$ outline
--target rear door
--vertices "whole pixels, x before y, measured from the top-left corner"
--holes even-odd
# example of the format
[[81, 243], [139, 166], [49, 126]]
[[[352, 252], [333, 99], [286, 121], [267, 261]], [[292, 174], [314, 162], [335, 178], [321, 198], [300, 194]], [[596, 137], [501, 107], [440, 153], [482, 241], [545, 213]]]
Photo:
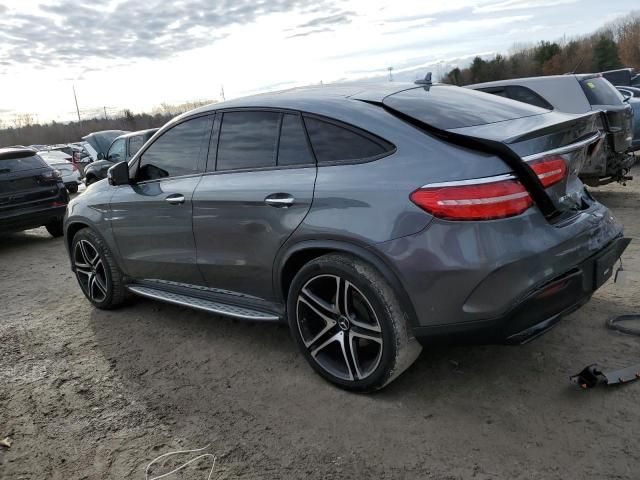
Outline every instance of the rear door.
[[117, 187], [111, 201], [113, 232], [127, 273], [137, 279], [158, 279], [202, 285], [203, 281], [196, 263], [196, 253], [192, 227], [192, 195], [204, 169], [212, 122], [211, 116], [202, 116], [185, 120], [166, 131], [144, 150], [131, 168], [133, 179], [131, 184]]
[[277, 251], [303, 220], [311, 205], [316, 175], [316, 166], [299, 113], [259, 110], [240, 110], [217, 113], [206, 172], [194, 195], [194, 231], [199, 265], [208, 286], [251, 295], [268, 300], [273, 299], [272, 278], [272, 265]]

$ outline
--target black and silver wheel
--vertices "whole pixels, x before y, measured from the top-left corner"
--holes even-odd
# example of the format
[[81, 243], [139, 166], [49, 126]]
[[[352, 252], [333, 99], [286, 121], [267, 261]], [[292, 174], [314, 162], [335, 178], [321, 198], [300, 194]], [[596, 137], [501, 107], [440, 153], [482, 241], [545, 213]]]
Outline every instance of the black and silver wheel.
[[70, 184], [66, 187], [68, 192], [71, 194], [74, 194], [78, 192], [78, 184], [73, 183], [75, 184]]
[[289, 293], [288, 306], [289, 321], [292, 333], [312, 367], [325, 378], [344, 388], [359, 391], [371, 391], [381, 388], [401, 373], [415, 360], [421, 348], [408, 330], [405, 317], [393, 291], [379, 272], [367, 264], [355, 258], [337, 254], [331, 254], [319, 258], [304, 266], [294, 279]]
[[74, 271], [81, 289], [88, 300], [97, 307], [107, 309], [117, 306], [124, 300], [125, 292], [122, 280], [122, 275], [114, 261], [110, 251], [99, 236], [89, 229], [82, 229], [73, 238], [71, 253]]

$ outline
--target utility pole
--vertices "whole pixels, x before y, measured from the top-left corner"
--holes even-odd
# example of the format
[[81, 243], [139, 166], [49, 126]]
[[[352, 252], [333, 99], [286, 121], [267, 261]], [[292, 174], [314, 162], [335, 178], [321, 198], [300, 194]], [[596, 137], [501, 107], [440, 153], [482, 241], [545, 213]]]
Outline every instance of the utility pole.
[[79, 110], [77, 98], [74, 84], [72, 84], [73, 91], [74, 97], [77, 113], [78, 118], [78, 122], [81, 123], [81, 119]]
[[386, 69], [389, 71], [389, 81], [391, 82], [393, 81], [392, 70], [393, 72], [393, 67], [391, 66]]
[[220, 94], [223, 101], [225, 101], [225, 99], [224, 88], [222, 84], [221, 86], [221, 92]]
[[105, 120], [108, 120], [108, 118], [106, 110], [106, 106], [103, 106]]

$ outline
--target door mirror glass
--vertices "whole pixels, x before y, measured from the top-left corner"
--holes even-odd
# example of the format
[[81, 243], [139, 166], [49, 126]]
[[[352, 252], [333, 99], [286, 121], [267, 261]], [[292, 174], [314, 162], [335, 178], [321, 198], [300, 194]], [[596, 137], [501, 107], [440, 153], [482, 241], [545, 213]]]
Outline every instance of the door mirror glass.
[[627, 90], [619, 89], [621, 90], [619, 90], [623, 97], [623, 101], [628, 102], [631, 97], [632, 99], [632, 93]]
[[110, 185], [115, 186], [121, 185], [125, 185], [130, 183], [129, 178], [129, 168], [127, 162], [122, 161], [109, 168], [107, 174], [108, 181]]

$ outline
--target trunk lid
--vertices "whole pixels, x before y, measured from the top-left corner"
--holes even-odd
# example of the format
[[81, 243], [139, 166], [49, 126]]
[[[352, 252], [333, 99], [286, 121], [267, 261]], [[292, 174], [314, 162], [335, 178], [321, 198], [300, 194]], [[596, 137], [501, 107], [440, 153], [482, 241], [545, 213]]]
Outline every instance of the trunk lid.
[[555, 157], [563, 159], [567, 168], [567, 174], [565, 180], [545, 190], [559, 211], [578, 210], [586, 208], [584, 186], [578, 176], [585, 165], [596, 164], [605, 165], [604, 136], [601, 131], [602, 126], [600, 114], [595, 112], [581, 115], [550, 113], [534, 119], [517, 119], [498, 125], [470, 127], [452, 130], [457, 133], [499, 141], [506, 144], [527, 163], [531, 165], [538, 161]]
[[[471, 90], [439, 85], [402, 91], [387, 97], [383, 101], [384, 106], [391, 110], [428, 127], [429, 131], [455, 143], [472, 148], [476, 144], [487, 144], [485, 151], [492, 151], [501, 157], [525, 185], [538, 204], [547, 216], [584, 209], [587, 205], [585, 188], [577, 176], [585, 163], [599, 161], [604, 154], [601, 116], [599, 112], [595, 112], [579, 115], [554, 112], [519, 102]], [[523, 162], [531, 166], [536, 163], [554, 157], [561, 158], [566, 166], [566, 176], [564, 180], [543, 190], [541, 185], [531, 185], [531, 181], [526, 181], [527, 169], [522, 166]], [[516, 155], [507, 155], [494, 145], [506, 145]], [[550, 208], [549, 201], [554, 205]]]
[[56, 199], [59, 193], [58, 180], [51, 176], [52, 169], [36, 154], [27, 157], [9, 158], [0, 158], [0, 215], [19, 208], [35, 206], [48, 203]]

